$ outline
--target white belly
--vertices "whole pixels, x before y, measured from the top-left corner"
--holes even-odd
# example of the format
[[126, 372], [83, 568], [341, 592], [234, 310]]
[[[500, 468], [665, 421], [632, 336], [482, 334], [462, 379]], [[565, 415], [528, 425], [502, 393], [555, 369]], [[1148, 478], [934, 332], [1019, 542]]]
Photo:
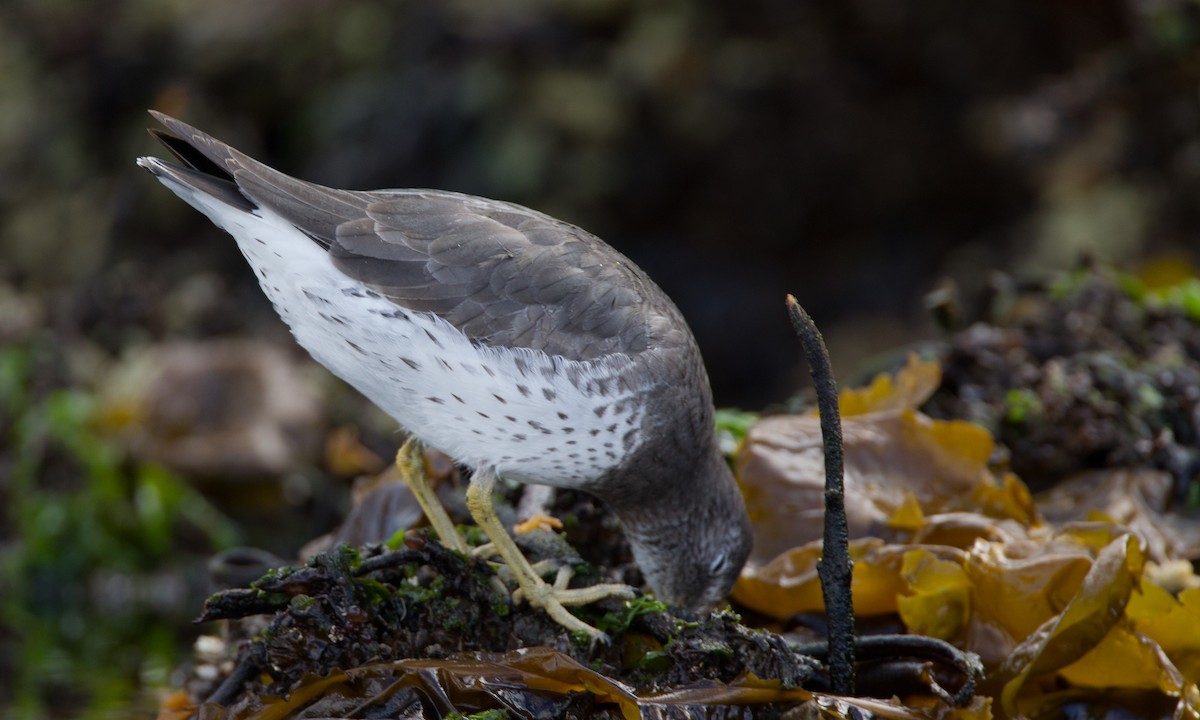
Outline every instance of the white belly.
[[263, 208], [250, 214], [172, 186], [173, 190], [233, 235], [259, 279], [260, 284], [301, 345], [321, 364], [353, 386], [424, 442], [471, 466], [492, 466], [503, 476], [518, 481], [570, 487], [596, 479], [641, 443], [643, 418], [641, 396], [653, 387], [632, 387], [614, 380], [630, 363], [622, 354], [581, 363], [529, 349], [499, 349], [472, 343], [451, 325], [433, 314], [409, 312], [336, 270], [327, 252], [278, 216]]

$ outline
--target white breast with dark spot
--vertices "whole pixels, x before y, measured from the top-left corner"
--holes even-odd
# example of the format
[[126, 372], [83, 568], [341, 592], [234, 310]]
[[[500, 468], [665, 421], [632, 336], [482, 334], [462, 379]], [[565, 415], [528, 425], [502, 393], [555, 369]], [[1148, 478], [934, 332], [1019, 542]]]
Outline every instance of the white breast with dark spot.
[[643, 439], [643, 395], [654, 388], [617, 381], [630, 360], [621, 354], [581, 363], [536, 350], [496, 348], [474, 343], [435, 314], [409, 312], [339, 272], [324, 249], [266, 208], [247, 213], [170, 184], [178, 194], [235, 237], [264, 290], [301, 345], [324, 366], [356, 388], [425, 443], [470, 466], [493, 466], [500, 475], [518, 481], [570, 487], [592, 481], [617, 465]]

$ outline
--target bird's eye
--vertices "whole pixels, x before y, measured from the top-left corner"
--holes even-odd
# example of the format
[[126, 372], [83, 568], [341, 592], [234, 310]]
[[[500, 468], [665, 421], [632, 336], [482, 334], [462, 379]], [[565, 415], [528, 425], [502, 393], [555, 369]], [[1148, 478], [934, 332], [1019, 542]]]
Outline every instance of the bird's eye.
[[726, 568], [727, 558], [725, 554], [720, 554], [712, 562], [709, 569], [711, 573], [718, 574]]

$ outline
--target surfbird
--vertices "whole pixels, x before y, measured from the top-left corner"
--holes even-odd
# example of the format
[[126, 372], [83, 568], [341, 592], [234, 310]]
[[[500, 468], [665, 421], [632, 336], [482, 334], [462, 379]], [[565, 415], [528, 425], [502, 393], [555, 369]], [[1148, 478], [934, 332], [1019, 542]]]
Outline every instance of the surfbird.
[[[744, 500], [716, 442], [710, 384], [694, 338], [677, 308], [637, 266], [600, 239], [572, 225], [518, 205], [440, 190], [398, 189], [363, 192], [327, 188], [284, 175], [177, 119], [151, 112], [170, 132], [150, 130], [181, 164], [144, 156], [136, 162], [234, 238], [276, 310], [308, 353], [398, 421], [413, 437], [473, 469], [466, 497], [470, 512], [516, 577], [522, 597], [570, 629], [603, 636], [563, 608], [631, 591], [620, 584], [568, 590], [569, 574], [559, 572], [552, 585], [539, 577], [497, 518], [492, 503], [496, 478], [592, 492], [615, 511], [648, 584], [659, 599], [679, 607], [704, 608], [725, 598], [749, 553], [751, 536]], [[467, 549], [421, 473], [417, 446], [410, 442], [398, 454], [398, 465], [445, 545]]]

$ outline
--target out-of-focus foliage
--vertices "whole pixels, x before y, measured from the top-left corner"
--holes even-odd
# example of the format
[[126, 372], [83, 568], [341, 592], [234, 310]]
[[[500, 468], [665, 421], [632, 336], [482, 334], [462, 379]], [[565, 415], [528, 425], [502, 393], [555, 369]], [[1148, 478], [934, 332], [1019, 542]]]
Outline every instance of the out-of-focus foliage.
[[744, 439], [749, 429], [757, 420], [759, 416], [757, 413], [748, 412], [731, 409], [717, 409], [715, 417], [716, 428], [721, 451], [728, 456], [733, 455]]
[[[1016, 477], [993, 478], [985, 466], [992, 444], [984, 431], [928, 419], [913, 409], [937, 386], [937, 364], [912, 362], [893, 379], [880, 378], [862, 391], [844, 391], [847, 505], [867, 509], [872, 521], [851, 522], [855, 612], [862, 616], [896, 614], [910, 632], [941, 638], [980, 655], [989, 672], [984, 688], [1005, 716], [1049, 716], [1067, 704], [1102, 707], [1119, 696], [1138, 698], [1149, 718], [1167, 701], [1190, 713], [1200, 712], [1200, 614], [1195, 588], [1172, 595], [1146, 565], [1148, 539], [1139, 533], [1152, 518], [1128, 514], [1129, 527], [1104, 517], [1106, 492], [1091, 496], [1097, 519], [1046, 525]], [[811, 490], [824, 479], [821, 464], [802, 460], [820, 432], [810, 417], [782, 417], [751, 428], [738, 463], [739, 477], [751, 507], [759, 510], [756, 531], [765, 536], [767, 548], [782, 548], [771, 558], [758, 551], [733, 592], [740, 603], [780, 620], [824, 609], [817, 571], [821, 550], [807, 523], [784, 523], [782, 517], [795, 514], [795, 500], [780, 500], [789, 481], [819, 512], [823, 500]], [[879, 478], [862, 473], [859, 453], [876, 453]], [[780, 503], [789, 505], [776, 522], [760, 516]], [[860, 423], [872, 427], [869, 450], [862, 448]], [[972, 472], [958, 476], [944, 469], [956, 466]], [[1171, 550], [1155, 535], [1158, 553]]]
[[185, 576], [170, 573], [178, 564], [181, 544], [199, 542], [204, 553], [235, 543], [239, 533], [196, 490], [159, 466], [131, 462], [120, 447], [100, 432], [95, 396], [81, 388], [42, 388], [46, 373], [34, 365], [46, 360], [46, 346], [34, 342], [0, 348], [0, 444], [9, 449], [2, 457], [0, 578], [0, 671], [7, 680], [0, 686], [0, 711], [22, 717], [56, 716], [86, 697], [93, 711], [126, 710], [135, 689], [165, 682], [178, 660], [179, 640], [166, 623], [148, 623], [149, 618], [164, 616], [183, 623], [190, 612], [181, 605], [196, 592]]
[[1179, 491], [1186, 490], [1200, 464], [1200, 324], [1189, 316], [1183, 304], [1167, 304], [1155, 298], [1187, 294], [1189, 265], [1177, 261], [1166, 266], [1159, 262], [1145, 282], [1102, 268], [1084, 267], [1056, 276], [1052, 283], [1021, 285], [998, 273], [985, 291], [965, 293], [960, 306], [975, 308], [962, 316], [960, 329], [948, 337], [942, 351], [943, 383], [923, 407], [930, 416], [973, 420], [992, 432], [1006, 451], [1004, 461], [1031, 489], [1042, 490], [1085, 470], [1160, 470], [1171, 475]]

